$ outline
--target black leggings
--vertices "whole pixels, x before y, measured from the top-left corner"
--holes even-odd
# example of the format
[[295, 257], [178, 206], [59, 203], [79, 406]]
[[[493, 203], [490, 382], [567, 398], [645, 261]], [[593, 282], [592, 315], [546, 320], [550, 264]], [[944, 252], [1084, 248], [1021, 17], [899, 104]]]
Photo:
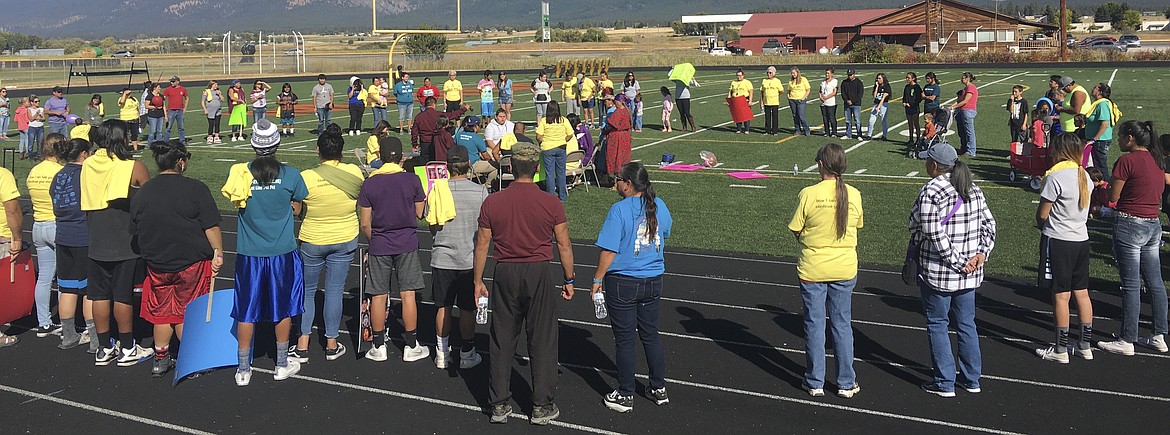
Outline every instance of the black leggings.
[[351, 105], [349, 108], [350, 117], [349, 124], [349, 130], [354, 131], [360, 131], [362, 128], [362, 119], [364, 114], [365, 108], [364, 106], [360, 106]]
[[218, 115], [213, 118], [208, 118], [208, 126], [207, 135], [210, 136], [218, 135], [221, 127], [221, 123], [222, 115]]
[[684, 122], [685, 127], [686, 120], [691, 117], [690, 104], [690, 98], [685, 99], [678, 99], [676, 105], [679, 111], [680, 117], [680, 121]]

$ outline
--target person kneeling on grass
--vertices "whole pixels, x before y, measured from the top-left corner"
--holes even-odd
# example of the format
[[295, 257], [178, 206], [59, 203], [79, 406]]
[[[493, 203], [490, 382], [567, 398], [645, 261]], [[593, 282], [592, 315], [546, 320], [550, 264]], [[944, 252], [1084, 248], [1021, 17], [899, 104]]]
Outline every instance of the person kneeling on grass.
[[451, 361], [449, 346], [449, 336], [452, 326], [452, 307], [459, 307], [459, 334], [462, 344], [459, 354], [459, 369], [469, 369], [479, 364], [483, 359], [474, 349], [475, 326], [474, 315], [476, 307], [472, 277], [474, 262], [474, 243], [481, 206], [488, 195], [488, 190], [483, 186], [469, 180], [470, 165], [467, 148], [454, 146], [447, 155], [447, 162], [450, 172], [449, 187], [455, 210], [455, 218], [445, 223], [430, 226], [434, 239], [431, 259], [433, 300], [437, 306], [436, 321], [437, 342], [435, 364], [438, 369], [446, 369]]
[[275, 155], [280, 143], [279, 127], [263, 117], [254, 126], [250, 142], [256, 156], [252, 162], [233, 165], [222, 192], [238, 209], [238, 232], [235, 270], [236, 296], [231, 316], [237, 321], [238, 349], [238, 368], [235, 375], [236, 386], [248, 386], [252, 373], [250, 364], [255, 322], [275, 323], [276, 349], [276, 367], [274, 379], [281, 382], [300, 371], [300, 362], [288, 358], [291, 318], [303, 313], [304, 284], [302, 259], [297, 248], [293, 227], [294, 216], [300, 215], [303, 201], [309, 192], [299, 171], [280, 162]]
[[169, 346], [172, 334], [181, 340], [186, 307], [193, 300], [210, 291], [215, 275], [223, 264], [223, 253], [220, 226], [221, 216], [209, 189], [201, 181], [183, 176], [191, 156], [181, 141], [176, 140], [153, 142], [150, 147], [160, 172], [157, 177], [143, 186], [132, 201], [130, 212], [130, 231], [136, 238], [148, 271], [143, 289], [141, 313], [142, 317], [154, 324], [154, 360], [151, 377], [161, 377], [175, 365]]
[[417, 236], [418, 221], [423, 218], [426, 199], [417, 175], [403, 171], [402, 164], [406, 161], [401, 141], [395, 137], [384, 137], [379, 143], [382, 167], [374, 171], [361, 187], [357, 200], [360, 211], [360, 228], [369, 241], [369, 272], [371, 284], [367, 291], [371, 296], [371, 313], [374, 347], [365, 354], [366, 359], [379, 362], [387, 360], [386, 329], [388, 299], [392, 289], [398, 289], [402, 302], [402, 318], [405, 329], [403, 360], [409, 362], [427, 358], [430, 354], [429, 349], [417, 342], [417, 318], [416, 291], [425, 287], [418, 251], [419, 243]]

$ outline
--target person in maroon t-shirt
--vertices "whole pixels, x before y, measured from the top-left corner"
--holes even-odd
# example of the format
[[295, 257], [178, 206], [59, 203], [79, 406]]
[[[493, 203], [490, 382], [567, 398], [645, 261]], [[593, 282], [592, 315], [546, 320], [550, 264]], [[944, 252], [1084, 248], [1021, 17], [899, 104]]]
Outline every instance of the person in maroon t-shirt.
[[168, 123], [165, 137], [168, 141], [171, 136], [172, 127], [178, 125], [178, 139], [185, 144], [187, 142], [185, 133], [184, 116], [189, 104], [189, 97], [187, 89], [182, 85], [179, 76], [174, 76], [170, 78], [170, 86], [163, 91], [163, 95], [166, 100], [166, 108]]
[[[1162, 229], [1159, 219], [1159, 206], [1166, 183], [1163, 150], [1155, 141], [1157, 137], [1152, 122], [1140, 122], [1131, 120], [1118, 125], [1116, 137], [1121, 148], [1125, 153], [1114, 164], [1111, 200], [1117, 203], [1113, 247], [1121, 280], [1122, 298], [1122, 312], [1121, 333], [1117, 340], [1097, 343], [1098, 347], [1106, 351], [1127, 356], [1134, 356], [1134, 344], [1143, 345], [1161, 352], [1168, 352], [1165, 336], [1168, 332], [1167, 309], [1167, 295], [1161, 272], [1160, 249]], [[1152, 336], [1139, 337], [1139, 320], [1141, 309], [1141, 289], [1144, 280], [1151, 301]]]
[[434, 138], [438, 133], [437, 121], [440, 116], [445, 116], [453, 123], [471, 108], [469, 104], [464, 104], [457, 110], [450, 112], [439, 112], [436, 108], [436, 98], [429, 97], [423, 100], [423, 110], [415, 116], [413, 128], [411, 130], [411, 142], [415, 152], [421, 153], [421, 159], [424, 163], [435, 159]]
[[[482, 205], [478, 225], [473, 276], [477, 300], [489, 297], [493, 315], [490, 324], [490, 398], [492, 423], [505, 423], [512, 410], [509, 387], [514, 355], [521, 323], [527, 325], [527, 340], [531, 360], [533, 413], [530, 420], [532, 424], [545, 425], [559, 416], [559, 410], [553, 402], [558, 366], [558, 327], [556, 315], [557, 298], [551, 287], [548, 266], [553, 257], [551, 235], [555, 235], [564, 277], [561, 297], [569, 301], [574, 293], [574, 277], [573, 256], [564, 208], [558, 198], [539, 189], [533, 181], [540, 159], [540, 149], [531, 143], [516, 143], [513, 148], [512, 164], [515, 180], [505, 189], [488, 197]], [[493, 241], [495, 245], [494, 289], [490, 294], [483, 279], [488, 253]]]

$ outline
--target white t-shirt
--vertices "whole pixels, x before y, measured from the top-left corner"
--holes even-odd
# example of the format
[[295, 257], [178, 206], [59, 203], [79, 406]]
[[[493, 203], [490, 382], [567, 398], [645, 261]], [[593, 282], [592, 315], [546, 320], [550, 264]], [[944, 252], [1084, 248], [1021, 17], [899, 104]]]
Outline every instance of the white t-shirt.
[[532, 86], [535, 92], [534, 97], [534, 101], [539, 102], [546, 102], [550, 101], [549, 94], [551, 86], [547, 81], [541, 81], [539, 79], [533, 82]]
[[514, 124], [512, 121], [506, 121], [502, 125], [497, 123], [495, 118], [486, 124], [487, 125], [484, 131], [484, 138], [489, 141], [498, 145], [501, 138], [505, 135], [513, 132]]
[[[838, 80], [834, 77], [832, 80], [826, 81], [822, 80], [820, 87], [820, 96], [823, 97], [834, 93], [838, 87]], [[822, 106], [834, 106], [837, 104], [836, 100], [836, 96], [822, 101]]]
[[40, 120], [33, 120], [38, 116], [42, 115], [44, 112], [44, 107], [38, 107], [36, 108], [28, 110], [28, 117], [30, 121], [28, 125], [30, 127], [44, 127], [44, 121]]

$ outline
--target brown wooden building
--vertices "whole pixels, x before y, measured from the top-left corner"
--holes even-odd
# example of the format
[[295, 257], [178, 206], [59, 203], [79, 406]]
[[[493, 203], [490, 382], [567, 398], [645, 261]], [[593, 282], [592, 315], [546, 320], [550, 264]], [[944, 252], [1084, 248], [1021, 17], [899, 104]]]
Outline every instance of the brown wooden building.
[[1017, 47], [1033, 33], [1051, 33], [1059, 29], [1057, 25], [1029, 21], [953, 0], [926, 0], [861, 23], [858, 27], [858, 33], [849, 43], [868, 37], [878, 38], [885, 42], [924, 48], [930, 52], [995, 48]]

